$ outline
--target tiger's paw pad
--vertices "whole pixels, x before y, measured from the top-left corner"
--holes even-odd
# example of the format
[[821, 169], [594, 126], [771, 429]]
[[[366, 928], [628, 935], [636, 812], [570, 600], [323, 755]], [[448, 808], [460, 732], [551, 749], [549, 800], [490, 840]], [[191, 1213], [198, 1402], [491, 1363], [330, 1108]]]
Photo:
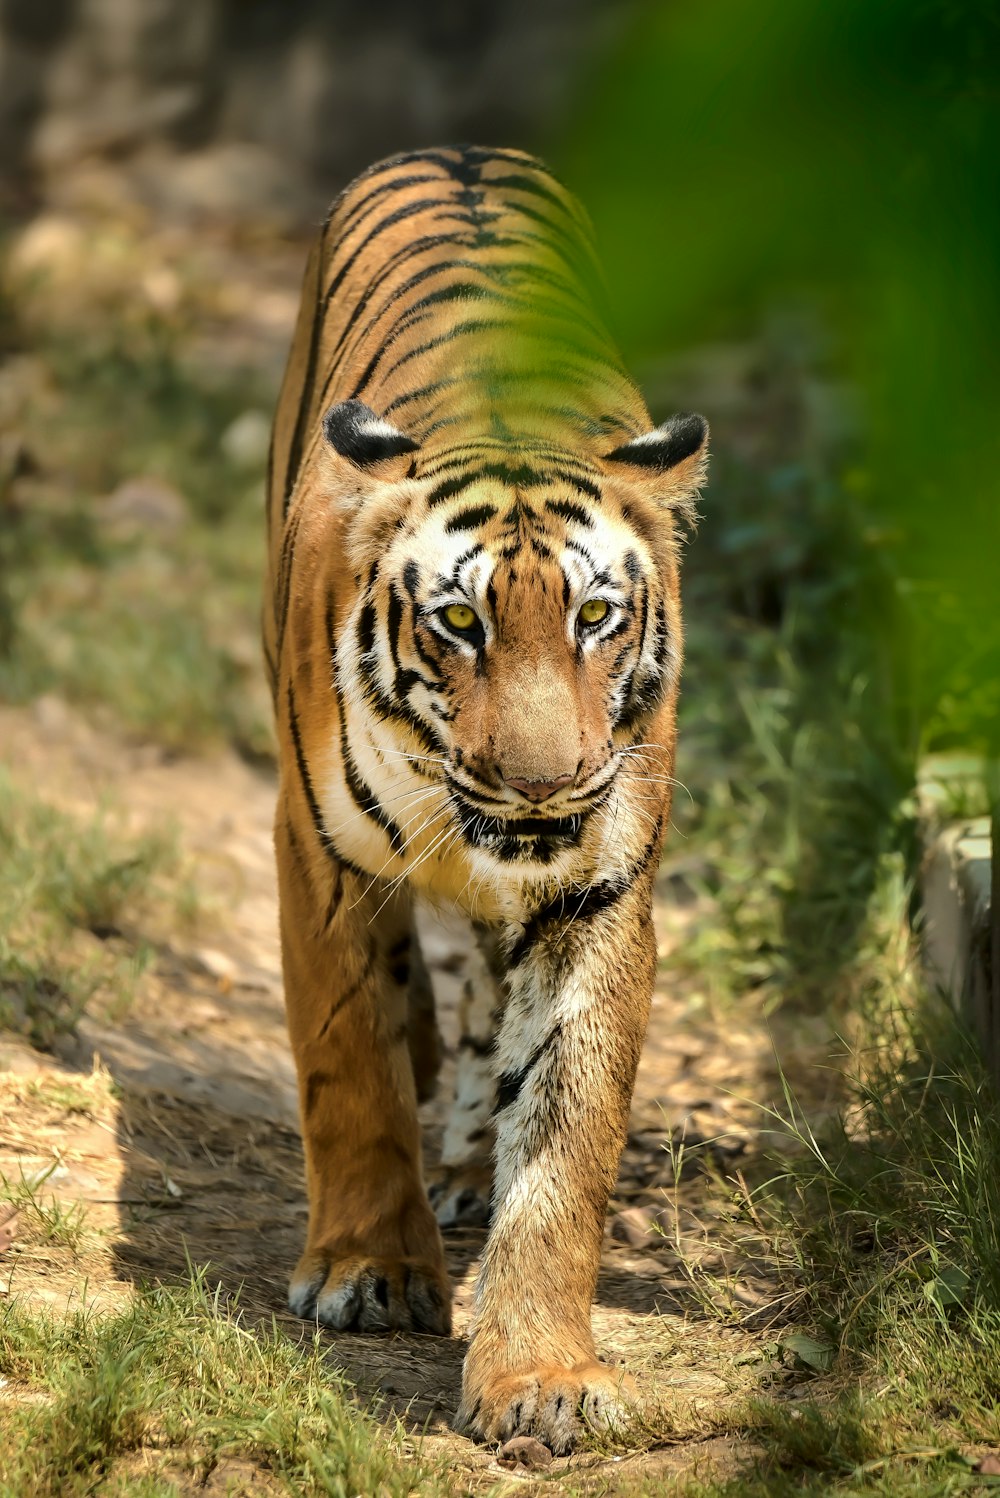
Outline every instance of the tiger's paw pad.
[[517, 1436], [533, 1436], [558, 1456], [570, 1453], [585, 1428], [614, 1431], [625, 1426], [637, 1403], [633, 1384], [624, 1372], [592, 1361], [566, 1368], [542, 1366], [527, 1374], [502, 1376], [486, 1381], [476, 1393], [466, 1392], [458, 1418], [459, 1427], [472, 1437], [491, 1443], [505, 1443]]
[[451, 1332], [451, 1292], [444, 1266], [414, 1260], [356, 1256], [332, 1259], [320, 1253], [307, 1253], [300, 1261], [291, 1280], [288, 1301], [292, 1313], [340, 1331], [375, 1332], [397, 1330], [446, 1336]]
[[444, 1231], [487, 1226], [491, 1213], [492, 1172], [487, 1168], [467, 1167], [456, 1169], [444, 1169], [440, 1179], [430, 1188], [429, 1195], [439, 1227]]

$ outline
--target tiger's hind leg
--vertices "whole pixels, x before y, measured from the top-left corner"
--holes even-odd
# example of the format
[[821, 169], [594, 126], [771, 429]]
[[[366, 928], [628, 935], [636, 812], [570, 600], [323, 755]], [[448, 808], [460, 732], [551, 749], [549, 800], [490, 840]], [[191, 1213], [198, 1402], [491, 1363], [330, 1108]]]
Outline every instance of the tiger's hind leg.
[[431, 1189], [431, 1200], [443, 1230], [484, 1225], [489, 1221], [495, 1135], [493, 1120], [496, 1097], [494, 1048], [503, 1006], [502, 989], [496, 975], [493, 955], [484, 936], [462, 918], [452, 924], [453, 952], [449, 966], [459, 984], [455, 1079], [455, 1088], [444, 1130], [439, 1177]]
[[446, 1335], [450, 1329], [450, 1292], [440, 1234], [423, 1185], [415, 1084], [408, 1046], [408, 990], [398, 966], [401, 944], [409, 931], [409, 902], [400, 895], [385, 901], [385, 889], [327, 860], [319, 867], [309, 859], [280, 807], [276, 832], [281, 902], [281, 932], [289, 1031], [297, 1068], [309, 1203], [308, 1240], [290, 1283], [289, 1304], [293, 1312], [341, 1330], [376, 1331], [396, 1328]]
[[405, 952], [399, 953], [393, 975], [396, 982], [406, 983], [408, 991], [408, 1044], [418, 1103], [428, 1102], [435, 1094], [443, 1055], [440, 1032], [437, 1021], [434, 989], [423, 955], [415, 924], [406, 941]]

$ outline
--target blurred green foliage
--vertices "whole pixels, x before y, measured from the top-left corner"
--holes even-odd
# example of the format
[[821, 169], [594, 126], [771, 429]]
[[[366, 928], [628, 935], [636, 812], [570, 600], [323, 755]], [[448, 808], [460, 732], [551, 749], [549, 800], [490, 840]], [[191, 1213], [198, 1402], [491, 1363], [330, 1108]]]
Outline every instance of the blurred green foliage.
[[[823, 559], [828, 577], [866, 557], [849, 598], [848, 626], [877, 661], [889, 650], [889, 675], [881, 677], [895, 741], [907, 753], [959, 744], [996, 755], [1000, 733], [1000, 422], [1000, 361], [997, 357], [1000, 241], [1000, 10], [989, 0], [714, 0], [694, 5], [653, 0], [637, 7], [616, 48], [583, 83], [575, 116], [553, 156], [596, 220], [622, 340], [632, 361], [707, 340], [753, 334], [768, 307], [806, 305], [826, 332], [828, 368], [850, 382], [859, 398], [860, 425], [832, 477], [847, 547]], [[796, 516], [788, 495], [761, 492], [756, 516], [778, 548]], [[706, 500], [707, 529], [732, 520], [723, 475]], [[780, 428], [774, 432], [790, 465], [799, 461], [795, 433]]]

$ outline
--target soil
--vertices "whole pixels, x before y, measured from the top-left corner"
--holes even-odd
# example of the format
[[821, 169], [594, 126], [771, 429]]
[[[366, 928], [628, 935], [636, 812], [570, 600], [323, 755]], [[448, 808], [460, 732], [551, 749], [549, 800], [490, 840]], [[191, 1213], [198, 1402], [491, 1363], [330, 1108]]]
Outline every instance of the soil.
[[[0, 1170], [13, 1181], [54, 1168], [43, 1189], [63, 1202], [87, 1204], [87, 1250], [29, 1241], [0, 1259], [0, 1288], [62, 1306], [83, 1296], [99, 1304], [121, 1304], [138, 1282], [186, 1280], [190, 1263], [203, 1264], [251, 1316], [272, 1316], [296, 1338], [303, 1329], [284, 1306], [286, 1278], [300, 1248], [306, 1216], [293, 1069], [284, 1028], [271, 833], [275, 780], [231, 755], [182, 759], [94, 727], [54, 698], [0, 712], [0, 745], [13, 772], [65, 808], [87, 813], [111, 795], [137, 829], [172, 823], [201, 904], [196, 928], [167, 932], [130, 1011], [116, 1021], [89, 1015], [47, 1055], [0, 1035]], [[738, 1392], [796, 1376], [773, 1359], [775, 1330], [794, 1313], [767, 1260], [733, 1257], [733, 1216], [718, 1182], [755, 1169], [770, 1122], [760, 1108], [780, 1096], [776, 1049], [791, 1085], [814, 1117], [835, 1104], [836, 1070], [828, 1066], [829, 1032], [807, 1016], [763, 1018], [752, 1000], [724, 1015], [711, 1015], [694, 983], [672, 974], [669, 955], [709, 910], [689, 892], [681, 902], [667, 862], [657, 916], [662, 962], [619, 1181], [611, 1204], [594, 1316], [597, 1345], [606, 1359], [626, 1361], [659, 1413], [660, 1449], [617, 1458], [586, 1452], [550, 1467], [593, 1470], [603, 1483], [640, 1472], [667, 1475], [729, 1467], [743, 1449], [720, 1428], [716, 1412]], [[477, 1490], [511, 1476], [494, 1454], [451, 1432], [482, 1232], [465, 1231], [446, 1238], [457, 1313], [453, 1338], [327, 1336], [331, 1357], [386, 1418], [397, 1414]], [[457, 938], [441, 923], [428, 934], [444, 1039], [453, 1044], [456, 992], [449, 972]], [[428, 1168], [433, 1169], [449, 1082], [447, 1061], [437, 1098], [423, 1108]], [[713, 1284], [728, 1296], [728, 1314], [709, 1311], [703, 1287]]]

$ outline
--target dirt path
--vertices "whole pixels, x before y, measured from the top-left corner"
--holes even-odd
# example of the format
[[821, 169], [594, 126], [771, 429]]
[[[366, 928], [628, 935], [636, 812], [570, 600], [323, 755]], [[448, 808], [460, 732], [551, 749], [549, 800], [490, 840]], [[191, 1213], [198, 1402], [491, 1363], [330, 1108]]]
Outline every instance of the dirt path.
[[[137, 828], [173, 822], [202, 904], [197, 937], [178, 931], [160, 946], [132, 1011], [114, 1025], [88, 1016], [52, 1057], [11, 1041], [0, 1050], [0, 1170], [13, 1179], [55, 1169], [43, 1188], [65, 1203], [84, 1202], [101, 1245], [83, 1261], [64, 1246], [33, 1245], [16, 1256], [9, 1287], [61, 1304], [82, 1292], [98, 1302], [115, 1302], [138, 1280], [186, 1278], [188, 1260], [202, 1264], [252, 1313], [274, 1314], [296, 1336], [301, 1326], [284, 1312], [285, 1277], [297, 1254], [306, 1221], [292, 1067], [285, 1036], [270, 833], [274, 781], [231, 756], [200, 760], [171, 758], [90, 728], [58, 702], [44, 699], [29, 709], [0, 711], [0, 759], [60, 806], [86, 814], [110, 795]], [[720, 1233], [718, 1194], [708, 1191], [705, 1163], [731, 1173], [761, 1147], [762, 1103], [778, 1092], [772, 1035], [752, 1009], [714, 1022], [693, 987], [670, 976], [669, 953], [705, 910], [663, 899], [658, 924], [663, 962], [633, 1108], [630, 1137], [611, 1210], [594, 1319], [599, 1348], [612, 1360], [625, 1359], [669, 1416], [676, 1445], [616, 1464], [615, 1471], [633, 1470], [638, 1461], [665, 1474], [731, 1459], [732, 1449], [713, 1427], [712, 1410], [760, 1378], [756, 1351], [779, 1309], [766, 1262], [742, 1271], [732, 1290], [733, 1325], [707, 1316], [689, 1269], [725, 1278], [729, 1261]], [[467, 1231], [447, 1240], [457, 1308], [454, 1339], [329, 1337], [332, 1355], [358, 1385], [447, 1449], [473, 1485], [500, 1475], [491, 1455], [450, 1433], [481, 1234]], [[814, 1110], [832, 1103], [832, 1074], [819, 1068], [830, 1047], [823, 1031], [800, 1020], [776, 1035], [786, 1073]], [[441, 927], [429, 947], [446, 1041], [453, 1039], [454, 1001], [448, 970], [455, 945]], [[448, 1082], [447, 1069], [438, 1100], [424, 1108], [428, 1162], [433, 1165]], [[605, 1460], [584, 1455], [572, 1463], [605, 1467]]]

